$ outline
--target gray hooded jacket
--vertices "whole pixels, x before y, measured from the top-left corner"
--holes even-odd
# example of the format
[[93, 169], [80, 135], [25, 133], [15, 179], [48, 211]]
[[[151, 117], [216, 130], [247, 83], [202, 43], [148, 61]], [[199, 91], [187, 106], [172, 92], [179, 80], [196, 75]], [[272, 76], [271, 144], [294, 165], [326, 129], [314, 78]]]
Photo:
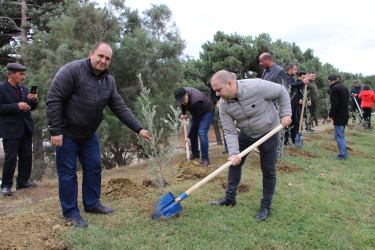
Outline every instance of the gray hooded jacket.
[[[220, 104], [219, 113], [223, 128], [230, 156], [239, 154], [239, 145], [236, 127], [237, 127], [248, 136], [252, 138], [259, 138], [280, 124], [280, 121], [278, 113], [272, 101], [273, 100], [277, 99], [279, 104], [281, 117], [292, 115], [289, 95], [287, 91], [282, 85], [260, 79], [247, 79], [243, 80], [237, 80], [238, 88], [237, 99], [229, 100], [220, 99]], [[233, 124], [236, 119], [237, 125]]]

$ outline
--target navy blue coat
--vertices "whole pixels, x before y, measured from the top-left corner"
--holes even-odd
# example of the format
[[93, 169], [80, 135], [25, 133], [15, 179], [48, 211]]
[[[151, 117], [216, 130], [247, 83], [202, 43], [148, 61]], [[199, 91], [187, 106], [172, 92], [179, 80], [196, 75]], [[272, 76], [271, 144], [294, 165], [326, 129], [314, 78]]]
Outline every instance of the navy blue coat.
[[[29, 129], [32, 135], [34, 133], [34, 127], [33, 122], [30, 111], [26, 112], [19, 110], [18, 106], [19, 100], [17, 95], [12, 86], [6, 80], [0, 84], [0, 138], [9, 139], [14, 139], [21, 138], [24, 134], [25, 129]], [[37, 106], [39, 102], [33, 102], [26, 97], [29, 93], [28, 89], [24, 86], [20, 84], [19, 86], [21, 91], [22, 98], [22, 102], [27, 102], [33, 111]]]

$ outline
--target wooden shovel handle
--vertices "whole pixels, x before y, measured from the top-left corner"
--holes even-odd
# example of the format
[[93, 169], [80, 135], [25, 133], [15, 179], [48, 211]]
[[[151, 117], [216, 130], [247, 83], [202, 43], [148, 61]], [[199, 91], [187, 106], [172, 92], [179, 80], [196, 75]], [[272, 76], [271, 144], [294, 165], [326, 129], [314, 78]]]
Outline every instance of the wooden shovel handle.
[[[188, 196], [192, 193], [197, 189], [209, 181], [217, 175], [227, 168], [232, 165], [232, 161], [229, 161], [223, 165], [219, 168], [203, 179], [196, 184], [185, 192]], [[283, 128], [283, 127], [282, 123], [268, 133], [246, 149], [239, 154], [241, 158], [246, 155], [254, 149], [260, 145]]]
[[299, 128], [299, 132], [297, 133], [301, 133], [302, 124], [304, 112], [305, 103], [307, 95], [307, 84], [305, 84], [305, 88], [304, 92], [303, 101], [301, 114]]
[[[190, 158], [190, 155], [188, 142], [185, 142], [186, 148], [186, 158], [189, 162]], [[185, 118], [183, 119], [184, 129], [184, 134], [185, 136], [184, 141], [186, 137], [187, 139], [187, 128], [186, 124], [187, 122]]]

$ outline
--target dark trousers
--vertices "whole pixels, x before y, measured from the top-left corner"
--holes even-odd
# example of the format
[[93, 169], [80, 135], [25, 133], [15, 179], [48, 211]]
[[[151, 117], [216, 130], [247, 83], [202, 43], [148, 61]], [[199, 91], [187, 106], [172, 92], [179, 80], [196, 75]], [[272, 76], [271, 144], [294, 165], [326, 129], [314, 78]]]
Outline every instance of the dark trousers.
[[301, 116], [301, 109], [302, 109], [301, 105], [297, 104], [299, 105], [291, 105], [292, 111], [292, 125], [290, 130], [291, 132], [291, 139], [293, 143], [294, 145], [295, 143], [295, 138], [297, 137], [299, 129], [300, 122]]
[[59, 180], [59, 197], [64, 217], [68, 219], [72, 217], [80, 215], [77, 198], [78, 196], [78, 187], [76, 171], [77, 167], [77, 155], [81, 164], [83, 177], [82, 182], [82, 197], [84, 209], [88, 210], [100, 205], [101, 181], [101, 166], [99, 140], [97, 134], [94, 134], [93, 137], [83, 142], [78, 143], [66, 136], [63, 137], [63, 145], [60, 147], [56, 147], [56, 164]]
[[306, 109], [305, 112], [304, 117], [306, 117], [306, 122], [305, 120], [306, 126], [306, 131], [308, 131], [312, 129], [313, 122], [316, 108], [316, 103], [313, 103], [309, 106], [308, 107], [310, 115], [308, 120], [307, 117]]
[[15, 139], [3, 139], [3, 145], [5, 156], [3, 168], [2, 173], [2, 182], [1, 186], [2, 188], [6, 187], [11, 188], [13, 184], [13, 180], [15, 169], [17, 165], [17, 156], [18, 158], [18, 174], [16, 180], [18, 185], [26, 184], [31, 175], [32, 163], [32, 135], [29, 130], [25, 127], [25, 133], [21, 138]]
[[362, 108], [364, 112], [363, 116], [365, 123], [364, 121], [364, 126], [366, 129], [370, 129], [372, 128], [371, 123], [371, 108]]
[[[261, 201], [261, 207], [270, 208], [275, 190], [276, 182], [276, 167], [277, 155], [278, 133], [277, 133], [260, 145], [258, 148], [260, 152], [260, 161], [263, 177], [263, 197]], [[240, 165], [234, 166], [230, 166], [228, 174], [228, 186], [226, 192], [226, 199], [231, 200], [236, 200], [237, 189], [241, 179], [242, 167], [247, 157], [247, 155], [242, 158]], [[251, 138], [249, 137], [241, 131], [238, 136], [240, 150], [241, 152], [256, 142], [260, 138]]]

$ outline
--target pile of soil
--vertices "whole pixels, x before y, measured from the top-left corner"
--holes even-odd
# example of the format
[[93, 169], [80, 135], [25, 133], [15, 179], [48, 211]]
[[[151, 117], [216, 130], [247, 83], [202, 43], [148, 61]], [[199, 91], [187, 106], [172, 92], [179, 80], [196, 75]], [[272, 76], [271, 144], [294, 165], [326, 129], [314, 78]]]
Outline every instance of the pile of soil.
[[[241, 183], [238, 187], [237, 191], [239, 192], [237, 193], [245, 193], [250, 192], [250, 187], [253, 185], [254, 181], [252, 180], [250, 181], [245, 181], [245, 183]], [[226, 180], [222, 180], [221, 185], [221, 187], [225, 190], [226, 190], [228, 185], [226, 184], [228, 184]]]
[[150, 188], [140, 185], [133, 183], [130, 179], [124, 178], [111, 178], [107, 183], [103, 184], [102, 185], [102, 195], [104, 195], [112, 197], [116, 199], [124, 199], [128, 197], [142, 197], [147, 193], [151, 191]]
[[203, 179], [214, 171], [216, 170], [216, 166], [213, 166], [201, 167], [199, 163], [195, 161], [191, 160], [193, 161], [184, 161], [179, 164], [178, 169], [179, 169], [179, 173], [175, 176], [176, 180], [181, 181], [186, 180], [190, 180]]
[[[61, 225], [62, 219], [51, 213], [24, 213], [26, 214], [11, 215], [5, 216], [0, 218], [0, 248], [13, 249], [67, 249], [69, 245], [65, 242], [57, 241], [55, 234], [64, 230], [68, 227], [71, 227], [69, 221]], [[14, 230], [8, 230], [12, 228]]]
[[282, 163], [278, 163], [276, 166], [277, 171], [280, 172], [287, 172], [285, 173], [292, 172], [297, 172], [301, 171], [301, 167], [299, 166], [292, 165], [290, 164]]

